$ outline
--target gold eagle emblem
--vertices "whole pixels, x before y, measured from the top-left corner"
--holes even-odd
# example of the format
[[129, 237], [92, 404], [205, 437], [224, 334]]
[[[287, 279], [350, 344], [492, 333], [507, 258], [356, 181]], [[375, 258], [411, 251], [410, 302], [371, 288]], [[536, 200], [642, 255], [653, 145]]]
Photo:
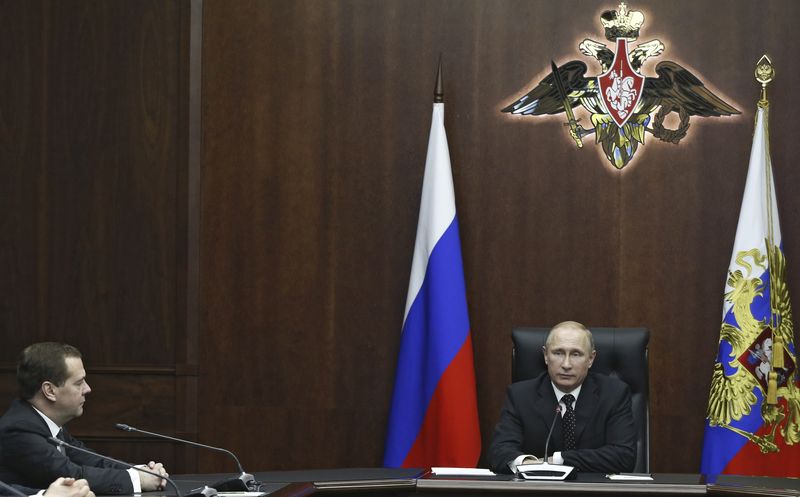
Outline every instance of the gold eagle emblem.
[[[737, 433], [757, 444], [762, 452], [777, 452], [779, 448], [775, 441], [777, 431], [789, 446], [800, 441], [800, 391], [796, 383], [796, 363], [793, 342], [793, 321], [786, 279], [786, 265], [784, 256], [779, 247], [767, 244], [768, 253], [764, 254], [758, 249], [739, 252], [735, 260], [740, 269], [730, 272], [727, 282], [730, 289], [725, 295], [725, 299], [731, 306], [734, 323], [722, 322], [720, 336], [720, 350], [727, 350], [722, 342], [727, 342], [731, 350], [727, 357], [720, 356], [714, 367], [707, 416], [710, 426], [721, 426]], [[768, 432], [760, 437], [730, 424], [751, 413], [758, 400], [756, 391], [760, 391], [763, 400], [760, 413]], [[752, 314], [755, 298], [762, 297], [769, 284], [770, 309], [766, 318], [758, 319]], [[759, 274], [769, 275], [770, 281], [763, 281], [758, 275], [754, 275], [756, 269], [760, 269]], [[770, 390], [774, 390], [776, 398], [784, 401], [770, 401]]]

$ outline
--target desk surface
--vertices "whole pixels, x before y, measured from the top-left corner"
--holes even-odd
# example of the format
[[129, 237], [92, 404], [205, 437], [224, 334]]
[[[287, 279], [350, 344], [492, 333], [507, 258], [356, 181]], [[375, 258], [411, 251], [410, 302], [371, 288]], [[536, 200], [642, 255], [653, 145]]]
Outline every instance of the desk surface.
[[[653, 474], [653, 481], [612, 481], [599, 474], [579, 474], [575, 480], [567, 482], [519, 480], [509, 475], [499, 475], [491, 477], [435, 477], [426, 469], [348, 468], [337, 469], [259, 472], [255, 474], [257, 481], [262, 482], [262, 490], [274, 497], [303, 497], [315, 494], [335, 494], [339, 497], [350, 495], [362, 497], [373, 496], [445, 497], [460, 495], [484, 495], [493, 496], [531, 494], [586, 497], [596, 495], [654, 496], [704, 494], [720, 497], [751, 496], [800, 497], [800, 480], [794, 479], [752, 477], [722, 475], [714, 479], [708, 479], [701, 475], [683, 474]], [[184, 493], [230, 476], [230, 474], [177, 475], [174, 479]], [[151, 492], [147, 496], [170, 495], [169, 492]]]

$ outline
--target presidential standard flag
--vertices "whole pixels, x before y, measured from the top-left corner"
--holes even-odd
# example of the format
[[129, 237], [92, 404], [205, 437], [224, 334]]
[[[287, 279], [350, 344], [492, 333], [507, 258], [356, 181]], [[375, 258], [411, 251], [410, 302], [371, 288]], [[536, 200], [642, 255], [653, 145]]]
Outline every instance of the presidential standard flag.
[[442, 466], [475, 467], [480, 454], [481, 442], [478, 421], [473, 357], [460, 243], [450, 159], [444, 125], [444, 103], [434, 103], [416, 238], [404, 319], [384, 457], [384, 467], [427, 467]]
[[800, 393], [797, 380], [792, 315], [786, 280], [786, 271], [774, 184], [768, 146], [768, 104], [762, 98], [757, 111], [755, 129], [745, 190], [724, 294], [723, 313], [718, 353], [714, 367], [707, 414], [701, 468], [701, 472], [708, 475], [727, 474], [800, 477]]

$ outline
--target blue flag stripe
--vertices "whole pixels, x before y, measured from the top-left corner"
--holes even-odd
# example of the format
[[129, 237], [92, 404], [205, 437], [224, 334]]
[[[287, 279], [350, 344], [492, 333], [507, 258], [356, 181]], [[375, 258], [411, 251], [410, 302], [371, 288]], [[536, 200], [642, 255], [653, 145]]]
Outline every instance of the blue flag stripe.
[[423, 283], [411, 306], [403, 328], [384, 461], [384, 466], [395, 467], [401, 465], [413, 445], [422, 426], [428, 406], [442, 375], [461, 348], [469, 333], [469, 325], [457, 215], [435, 246], [430, 256]]

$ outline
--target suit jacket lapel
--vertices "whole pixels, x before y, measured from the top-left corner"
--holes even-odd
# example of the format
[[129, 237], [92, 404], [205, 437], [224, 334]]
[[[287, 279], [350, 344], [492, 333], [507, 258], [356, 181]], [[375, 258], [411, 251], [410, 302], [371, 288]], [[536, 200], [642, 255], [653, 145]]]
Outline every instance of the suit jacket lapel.
[[594, 378], [590, 373], [585, 380], [581, 389], [580, 395], [575, 409], [576, 423], [576, 443], [580, 440], [582, 432], [593, 418], [598, 408], [600, 399], [600, 394], [598, 385], [594, 380]]
[[14, 402], [21, 418], [36, 419], [37, 428], [39, 428], [39, 432], [46, 437], [52, 436], [50, 430], [46, 422], [30, 403], [19, 399], [15, 399]]
[[557, 448], [562, 446], [562, 435], [560, 427], [560, 417], [555, 417], [555, 410], [558, 405], [550, 378], [546, 373], [541, 381], [537, 392], [537, 398], [535, 403], [537, 412], [545, 426], [545, 435], [550, 432], [551, 427], [555, 421], [558, 426], [554, 427], [548, 451], [553, 453]]

